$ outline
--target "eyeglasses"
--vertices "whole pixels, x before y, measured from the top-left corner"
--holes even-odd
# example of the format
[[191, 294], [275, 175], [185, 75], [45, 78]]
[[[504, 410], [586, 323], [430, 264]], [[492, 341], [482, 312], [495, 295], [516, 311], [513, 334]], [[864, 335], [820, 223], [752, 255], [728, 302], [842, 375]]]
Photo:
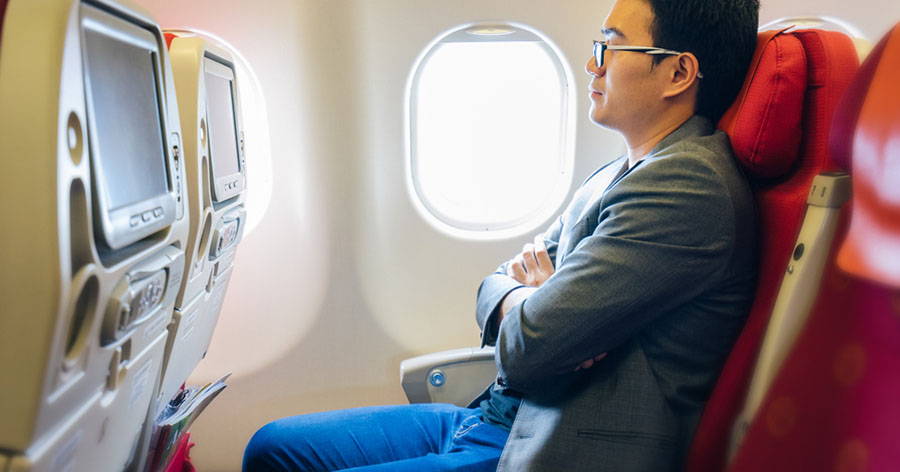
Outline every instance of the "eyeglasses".
[[[617, 45], [608, 45], [606, 41], [593, 40], [593, 53], [596, 65], [599, 68], [604, 66], [604, 58], [606, 50], [615, 50], [637, 52], [652, 55], [678, 55], [683, 53], [681, 52], [655, 47], [639, 46]], [[697, 77], [703, 79], [703, 74], [698, 72]]]

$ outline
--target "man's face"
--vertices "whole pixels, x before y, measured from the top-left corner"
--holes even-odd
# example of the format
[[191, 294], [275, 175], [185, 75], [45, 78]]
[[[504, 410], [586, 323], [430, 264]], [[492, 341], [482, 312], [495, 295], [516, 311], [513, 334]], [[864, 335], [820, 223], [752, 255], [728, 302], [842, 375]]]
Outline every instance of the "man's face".
[[[659, 68], [654, 68], [652, 56], [636, 52], [606, 50], [603, 67], [599, 67], [592, 55], [587, 62], [586, 71], [593, 77], [590, 83], [591, 119], [594, 123], [625, 133], [633, 132], [651, 121], [662, 105], [660, 86], [664, 85]], [[609, 45], [654, 46], [651, 31], [651, 27], [654, 17], [650, 4], [645, 0], [617, 0], [602, 27], [600, 40], [606, 40]]]

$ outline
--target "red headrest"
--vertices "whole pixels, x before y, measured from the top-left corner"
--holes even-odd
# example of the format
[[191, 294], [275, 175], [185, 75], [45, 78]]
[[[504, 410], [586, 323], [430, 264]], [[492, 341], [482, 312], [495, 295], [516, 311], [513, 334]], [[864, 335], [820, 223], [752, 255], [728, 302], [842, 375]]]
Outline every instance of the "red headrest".
[[804, 49], [798, 38], [781, 30], [760, 33], [756, 51], [743, 87], [736, 101], [719, 122], [719, 128], [728, 134], [736, 155], [751, 176], [762, 178], [771, 178], [781, 176], [790, 169], [798, 156], [801, 136], [800, 130], [807, 80], [807, 65]]
[[837, 156], [850, 154], [853, 180], [853, 195], [850, 227], [838, 255], [838, 266], [849, 273], [900, 289], [900, 93], [897, 88], [900, 83], [900, 25], [897, 25], [876, 47], [862, 66], [842, 105], [844, 113], [837, 116], [833, 134], [832, 151]]

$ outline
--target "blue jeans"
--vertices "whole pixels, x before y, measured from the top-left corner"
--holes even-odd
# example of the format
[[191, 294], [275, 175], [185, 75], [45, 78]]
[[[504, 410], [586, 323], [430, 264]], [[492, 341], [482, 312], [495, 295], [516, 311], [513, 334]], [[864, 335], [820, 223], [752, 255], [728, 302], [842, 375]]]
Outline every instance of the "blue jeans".
[[468, 409], [446, 404], [416, 404], [414, 405], [369, 407], [310, 414], [284, 418], [268, 424], [255, 433], [245, 451], [243, 466], [245, 472], [270, 471], [319, 471], [350, 470], [358, 472], [397, 471], [495, 471], [508, 434], [505, 430], [482, 421], [480, 408]]

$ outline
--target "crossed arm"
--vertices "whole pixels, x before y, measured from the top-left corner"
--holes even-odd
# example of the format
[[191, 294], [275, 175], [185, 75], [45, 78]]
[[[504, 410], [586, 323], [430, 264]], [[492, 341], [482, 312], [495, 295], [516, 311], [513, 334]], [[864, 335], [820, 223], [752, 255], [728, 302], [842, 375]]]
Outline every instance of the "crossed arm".
[[[550, 268], [541, 265], [540, 244], [528, 246], [514, 259], [506, 263], [485, 279], [479, 290], [477, 316], [483, 330], [483, 344], [497, 344], [496, 357], [499, 374], [511, 388], [524, 393], [540, 391], [560, 380], [560, 375], [593, 364], [597, 357], [627, 342], [652, 321], [697, 298], [721, 279], [733, 249], [734, 227], [730, 197], [713, 170], [696, 158], [662, 160], [645, 164], [645, 168], [606, 193], [593, 232], [583, 237], [548, 277], [544, 278]], [[549, 258], [557, 263], [556, 250], [562, 228], [560, 219], [542, 236]]]
[[[533, 293], [555, 272], [555, 268], [547, 249], [543, 235], [539, 235], [534, 238], [534, 242], [525, 245], [522, 250], [507, 266], [507, 275], [525, 286], [509, 292], [503, 299], [496, 315], [496, 324], [500, 324], [505, 314], [524, 301]], [[594, 363], [603, 359], [607, 354], [603, 353], [592, 358], [585, 360], [575, 367], [575, 371], [592, 367]]]

